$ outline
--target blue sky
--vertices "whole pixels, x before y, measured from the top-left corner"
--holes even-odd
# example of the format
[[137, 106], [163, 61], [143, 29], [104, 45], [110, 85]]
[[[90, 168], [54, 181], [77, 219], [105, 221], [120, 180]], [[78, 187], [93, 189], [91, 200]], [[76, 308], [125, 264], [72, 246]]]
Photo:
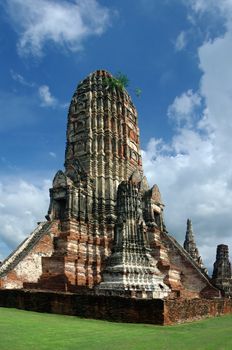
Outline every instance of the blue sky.
[[[0, 259], [5, 257], [32, 229], [37, 221], [43, 220], [48, 206], [48, 191], [52, 178], [58, 169], [63, 168], [67, 111], [69, 102], [79, 81], [96, 69], [105, 69], [114, 74], [120, 71], [127, 75], [130, 81], [128, 90], [138, 110], [144, 168], [150, 184], [158, 183], [166, 206], [165, 217], [169, 231], [182, 243], [185, 234], [187, 217], [192, 218], [197, 242], [206, 265], [210, 267], [215, 259], [216, 245], [220, 243], [229, 244], [232, 251], [231, 223], [232, 219], [232, 167], [230, 163], [232, 144], [231, 138], [232, 126], [231, 116], [232, 104], [232, 0], [198, 0], [119, 0], [115, 1], [91, 0], [2, 0], [0, 7], [0, 111]], [[140, 98], [136, 97], [134, 91], [137, 86], [143, 91]]]

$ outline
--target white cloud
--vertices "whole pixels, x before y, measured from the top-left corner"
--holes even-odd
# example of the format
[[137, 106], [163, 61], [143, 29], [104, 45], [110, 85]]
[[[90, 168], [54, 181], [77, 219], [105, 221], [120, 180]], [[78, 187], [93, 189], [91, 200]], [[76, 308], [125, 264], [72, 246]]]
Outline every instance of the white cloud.
[[201, 101], [202, 99], [199, 93], [193, 93], [192, 89], [187, 91], [181, 94], [183, 95], [175, 97], [174, 101], [171, 106], [169, 106], [168, 110], [168, 114], [169, 118], [173, 120], [179, 125], [183, 124], [187, 124], [188, 126], [192, 125], [197, 115], [196, 113], [197, 109], [201, 106]]
[[216, 32], [214, 32], [213, 27], [215, 27], [217, 34], [218, 32], [217, 24], [221, 24], [225, 28], [231, 27], [232, 15], [232, 0], [206, 0], [208, 1], [202, 0], [186, 0], [188, 1], [183, 0], [183, 4], [184, 4], [190, 9], [188, 17], [193, 25], [198, 26], [198, 19], [204, 19], [204, 26], [206, 30], [207, 36], [208, 38], [212, 38], [216, 35], [211, 35]]
[[[231, 223], [232, 199], [232, 184], [231, 180], [232, 170], [230, 166], [222, 160], [217, 162], [218, 152], [214, 143], [214, 139], [210, 135], [204, 136], [197, 131], [186, 129], [181, 129], [174, 137], [171, 143], [168, 147], [165, 143], [159, 140], [162, 145], [157, 148], [157, 142], [153, 139], [148, 146], [147, 150], [143, 152], [143, 161], [145, 173], [151, 185], [155, 183], [159, 185], [164, 202], [166, 204], [165, 213], [165, 217], [168, 230], [176, 237], [180, 243], [184, 240], [186, 221], [188, 217], [192, 218], [198, 245], [205, 262], [211, 268], [215, 259], [216, 245], [222, 243], [229, 244], [232, 250]], [[169, 153], [162, 150], [169, 147]], [[208, 246], [208, 250], [204, 247]]]
[[10, 72], [12, 79], [18, 82], [22, 85], [30, 87], [34, 87], [36, 85], [33, 83], [29, 82], [20, 74], [16, 72], [11, 69]]
[[9, 179], [0, 179], [0, 196], [1, 200], [0, 225], [0, 259], [6, 256], [6, 254], [17, 246], [21, 241], [25, 239], [28, 235], [36, 226], [37, 221], [45, 221], [44, 215], [45, 217], [49, 203], [49, 188], [52, 183], [48, 180], [41, 180], [41, 187], [38, 186], [21, 179], [15, 178]]
[[7, 0], [5, 8], [15, 29], [19, 36], [18, 47], [19, 54], [26, 55], [40, 56], [44, 53], [45, 46], [52, 43], [56, 45], [73, 51], [77, 51], [82, 49], [83, 40], [92, 35], [101, 35], [106, 29], [109, 24], [110, 12], [107, 8], [102, 6], [95, 0], [75, 0], [72, 2], [65, 0], [55, 1], [57, 0], [40, 0], [39, 2], [32, 0]]
[[206, 0], [208, 1], [202, 0], [189, 0], [186, 2], [185, 0], [185, 5], [190, 5], [193, 11], [198, 14], [202, 14], [207, 12], [218, 16], [220, 14], [227, 18], [231, 18], [232, 12], [231, 14], [232, 8], [232, 1], [230, 0], [219, 0], [221, 1], [215, 0]]
[[194, 11], [213, 11], [205, 5], [211, 4], [223, 13], [226, 30], [224, 34], [204, 42], [198, 49], [199, 67], [202, 71], [202, 75], [197, 93], [189, 90], [176, 97], [168, 110], [168, 114], [177, 127], [171, 141], [168, 145], [162, 140], [151, 140], [147, 148], [143, 153], [144, 167], [151, 185], [155, 183], [159, 184], [164, 201], [167, 206], [165, 212], [166, 223], [170, 233], [175, 235], [181, 243], [184, 239], [186, 218], [192, 217], [196, 239], [203, 259], [207, 266], [212, 269], [212, 265], [215, 260], [216, 245], [222, 243], [228, 244], [232, 255], [232, 168], [231, 162], [232, 146], [232, 73], [231, 69], [232, 55], [232, 1], [223, 0], [219, 2], [191, 1], [195, 6]]
[[191, 0], [189, 1], [191, 5], [193, 10], [198, 13], [206, 11], [208, 8], [209, 6], [211, 11], [213, 7], [215, 2], [214, 0], [210, 0], [206, 1], [202, 0]]
[[181, 31], [177, 37], [175, 43], [175, 47], [176, 51], [181, 51], [186, 47], [187, 41], [186, 33], [185, 31]]
[[56, 106], [58, 102], [56, 98], [51, 94], [49, 86], [45, 85], [41, 85], [38, 90], [39, 96], [41, 100], [41, 106], [46, 107], [54, 107]]
[[40, 86], [39, 87], [37, 83], [27, 81], [22, 75], [16, 72], [14, 72], [11, 68], [10, 72], [12, 79], [16, 81], [22, 85], [27, 86], [31, 88], [38, 89], [38, 94], [41, 102], [41, 106], [44, 107], [54, 107], [67, 108], [69, 104], [65, 103], [60, 103], [52, 94], [49, 86], [45, 84]]
[[66, 109], [69, 105], [69, 103], [64, 103], [60, 102], [57, 98], [53, 96], [48, 85], [40, 85], [38, 89], [38, 94], [41, 102], [40, 106], [42, 107], [46, 107], [59, 108]]

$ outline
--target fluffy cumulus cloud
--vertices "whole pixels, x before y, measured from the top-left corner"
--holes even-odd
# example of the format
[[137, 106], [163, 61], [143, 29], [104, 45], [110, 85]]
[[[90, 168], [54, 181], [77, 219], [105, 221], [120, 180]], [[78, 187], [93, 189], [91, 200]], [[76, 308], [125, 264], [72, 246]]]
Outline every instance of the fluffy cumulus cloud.
[[77, 51], [82, 49], [83, 40], [92, 35], [101, 35], [106, 29], [109, 24], [110, 12], [107, 8], [102, 6], [95, 0], [75, 0], [72, 2], [65, 0], [40, 0], [38, 5], [36, 1], [32, 0], [6, 0], [5, 4], [5, 8], [14, 27], [19, 36], [18, 47], [19, 54], [26, 55], [31, 54], [35, 56], [42, 56], [46, 44], [54, 44], [73, 51]]
[[48, 190], [51, 184], [49, 180], [41, 180], [41, 187], [23, 180], [13, 178], [9, 179], [0, 179], [0, 256], [0, 260], [4, 258], [9, 252], [25, 239], [28, 235], [36, 226], [37, 221], [43, 221], [49, 205]]
[[189, 90], [176, 97], [168, 110], [168, 115], [171, 120], [176, 131], [170, 143], [166, 144], [163, 140], [152, 139], [143, 154], [145, 171], [151, 184], [156, 182], [161, 190], [166, 207], [165, 213], [166, 221], [169, 231], [177, 237], [180, 242], [184, 240], [186, 219], [192, 217], [197, 242], [206, 265], [212, 268], [212, 264], [215, 259], [216, 245], [222, 243], [228, 244], [232, 254], [232, 167], [230, 162], [232, 151], [232, 73], [231, 69], [232, 53], [232, 0], [223, 0], [219, 2], [194, 0], [188, 2], [191, 6], [191, 16], [202, 16], [205, 12], [213, 14], [216, 10], [224, 16], [225, 32], [220, 36], [205, 40], [198, 49], [199, 67], [202, 73], [198, 91]]
[[41, 100], [41, 106], [46, 107], [54, 107], [56, 106], [58, 102], [56, 98], [53, 96], [52, 95], [49, 86], [45, 85], [41, 85], [38, 90], [39, 96]]
[[179, 125], [181, 125], [185, 124], [189, 126], [192, 125], [195, 120], [197, 116], [197, 111], [200, 106], [201, 108], [201, 97], [198, 92], [194, 93], [191, 89], [186, 92], [182, 93], [182, 95], [176, 97], [173, 103], [168, 109], [168, 116], [173, 120]]

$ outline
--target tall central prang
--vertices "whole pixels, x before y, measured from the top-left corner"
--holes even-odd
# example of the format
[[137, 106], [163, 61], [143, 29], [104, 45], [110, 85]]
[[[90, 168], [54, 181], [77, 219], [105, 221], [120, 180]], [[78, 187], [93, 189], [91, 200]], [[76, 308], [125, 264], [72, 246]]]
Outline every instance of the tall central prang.
[[[126, 90], [117, 86], [112, 86], [106, 82], [113, 78], [108, 72], [99, 70], [89, 76], [80, 83], [71, 101], [68, 118], [66, 154], [65, 159], [65, 172], [58, 171], [51, 190], [51, 203], [48, 215], [49, 220], [61, 220], [64, 233], [61, 238], [57, 238], [57, 251], [52, 258], [46, 259], [49, 272], [52, 259], [59, 257], [61, 246], [66, 253], [64, 264], [72, 264], [71, 259], [74, 254], [77, 258], [75, 265], [75, 274], [80, 284], [92, 286], [101, 281], [98, 292], [120, 293], [124, 291], [128, 293], [149, 293], [153, 296], [156, 291], [158, 296], [166, 294], [169, 289], [164, 283], [162, 275], [156, 266], [156, 262], [150, 253], [145, 218], [156, 226], [162, 226], [162, 206], [160, 202], [152, 209], [152, 196], [149, 190], [146, 180], [143, 176], [139, 140], [139, 133], [136, 110]], [[113, 253], [107, 261], [107, 257], [111, 248]], [[46, 281], [46, 272], [42, 278]], [[69, 280], [75, 278], [70, 275]], [[103, 269], [103, 280], [101, 273]]]
[[75, 184], [79, 184], [79, 179], [81, 176], [86, 179], [92, 191], [88, 191], [89, 210], [88, 215], [92, 214], [94, 220], [100, 222], [114, 223], [116, 218], [115, 215], [115, 205], [117, 188], [120, 181], [127, 180], [134, 170], [141, 171], [141, 159], [139, 143], [139, 131], [137, 123], [137, 113], [127, 92], [118, 88], [110, 88], [107, 84], [107, 79], [113, 78], [110, 74], [104, 71], [97, 71], [80, 83], [72, 99], [69, 111], [67, 133], [67, 141], [65, 163], [65, 173]]
[[117, 88], [110, 89], [106, 84], [106, 79], [112, 78], [110, 74], [104, 71], [97, 71], [81, 82], [73, 96], [69, 110], [67, 132], [67, 140], [65, 162], [65, 173], [58, 172], [53, 188], [57, 188], [57, 182], [62, 177], [74, 185], [69, 205], [64, 205], [56, 195], [56, 191], [51, 191], [52, 199], [49, 214], [51, 218], [63, 216], [83, 219], [86, 221], [95, 223], [95, 234], [102, 235], [102, 229], [96, 226], [103, 223], [113, 224], [116, 220], [116, 196], [117, 188], [120, 182], [127, 179], [135, 170], [142, 172], [141, 165], [141, 158], [139, 144], [139, 130], [137, 124], [137, 113], [127, 92]]

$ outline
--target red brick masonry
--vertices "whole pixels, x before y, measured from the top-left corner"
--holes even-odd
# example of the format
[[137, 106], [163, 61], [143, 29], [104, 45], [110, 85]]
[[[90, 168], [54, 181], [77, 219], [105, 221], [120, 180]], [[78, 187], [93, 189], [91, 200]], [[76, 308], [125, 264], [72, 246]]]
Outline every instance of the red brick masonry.
[[190, 299], [192, 300], [183, 299], [163, 300], [157, 299], [149, 300], [125, 298], [112, 296], [103, 296], [91, 295], [83, 291], [78, 294], [55, 292], [38, 291], [16, 290], [0, 290], [0, 307], [12, 307], [26, 310], [78, 316], [87, 318], [102, 319], [119, 322], [144, 323], [162, 325], [167, 325], [184, 322], [231, 313], [232, 313], [232, 299]]

